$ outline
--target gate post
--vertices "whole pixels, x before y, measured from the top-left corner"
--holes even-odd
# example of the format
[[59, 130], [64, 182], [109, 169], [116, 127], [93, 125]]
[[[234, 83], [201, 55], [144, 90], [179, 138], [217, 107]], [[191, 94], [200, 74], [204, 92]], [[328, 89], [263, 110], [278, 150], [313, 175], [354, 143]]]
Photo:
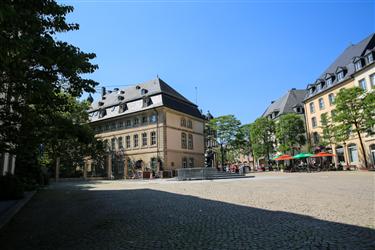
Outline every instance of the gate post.
[[107, 177], [108, 179], [112, 179], [112, 156], [113, 155], [109, 154], [107, 156]]

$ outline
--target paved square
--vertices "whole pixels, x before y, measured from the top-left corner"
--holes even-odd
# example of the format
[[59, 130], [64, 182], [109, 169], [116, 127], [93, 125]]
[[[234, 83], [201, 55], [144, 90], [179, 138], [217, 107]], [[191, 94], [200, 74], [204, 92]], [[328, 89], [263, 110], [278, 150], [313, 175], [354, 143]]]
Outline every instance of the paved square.
[[375, 174], [370, 172], [324, 172], [320, 173], [264, 173], [254, 174], [256, 178], [224, 180], [180, 182], [168, 180], [142, 181], [103, 181], [59, 183], [39, 192], [27, 206], [0, 233], [1, 249], [189, 249], [375, 249]]

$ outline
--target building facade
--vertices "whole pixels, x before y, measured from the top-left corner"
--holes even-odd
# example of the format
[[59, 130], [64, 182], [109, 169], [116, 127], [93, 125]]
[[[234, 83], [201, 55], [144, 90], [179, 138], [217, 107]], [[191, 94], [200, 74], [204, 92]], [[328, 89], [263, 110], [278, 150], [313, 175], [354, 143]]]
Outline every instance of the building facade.
[[[333, 117], [335, 108], [334, 99], [338, 92], [343, 88], [350, 88], [355, 86], [363, 88], [366, 91], [373, 91], [375, 84], [375, 66], [374, 59], [375, 55], [374, 51], [375, 45], [375, 35], [374, 33], [357, 44], [349, 46], [320, 76], [313, 84], [309, 84], [307, 88], [308, 92], [304, 101], [306, 114], [306, 121], [308, 132], [310, 142], [312, 146], [319, 147], [321, 141], [322, 131], [321, 124], [322, 116]], [[360, 168], [364, 167], [364, 157], [367, 157], [370, 165], [374, 166], [375, 162], [375, 136], [366, 133], [362, 135], [364, 140], [365, 154], [361, 152], [358, 136], [351, 134], [348, 140], [333, 146], [332, 152], [336, 154], [335, 162], [344, 165], [350, 165]]]
[[101, 100], [93, 102], [89, 113], [90, 123], [96, 133], [97, 137], [104, 141], [108, 148], [109, 155], [112, 159], [108, 161], [112, 168], [113, 175], [125, 175], [124, 165], [134, 165], [138, 169], [143, 170], [161, 171], [172, 170], [189, 167], [204, 167], [204, 130], [205, 120], [197, 106], [185, 98], [161, 79], [156, 79], [127, 88], [110, 91], [103, 89]]
[[[275, 121], [276, 124], [280, 118], [284, 115], [289, 114], [295, 114], [299, 116], [301, 120], [305, 122], [305, 110], [303, 102], [307, 92], [306, 90], [292, 88], [288, 92], [278, 99], [274, 101], [272, 101], [270, 105], [263, 114], [262, 117], [265, 117]], [[297, 151], [307, 151], [307, 145], [296, 148]], [[307, 138], [307, 133], [303, 135]], [[305, 125], [306, 132], [307, 130]], [[274, 146], [277, 147], [277, 145]]]

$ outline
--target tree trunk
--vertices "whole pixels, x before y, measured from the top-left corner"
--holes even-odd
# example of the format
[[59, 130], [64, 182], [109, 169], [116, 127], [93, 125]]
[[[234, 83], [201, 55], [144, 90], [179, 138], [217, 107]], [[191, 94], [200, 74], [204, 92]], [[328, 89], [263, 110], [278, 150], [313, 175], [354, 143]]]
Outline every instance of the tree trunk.
[[355, 125], [357, 132], [358, 137], [360, 142], [361, 149], [364, 159], [365, 168], [368, 169], [368, 164], [365, 150], [362, 139], [362, 137], [358, 129], [358, 125], [356, 123]]
[[57, 183], [59, 179], [60, 165], [60, 157], [56, 157], [56, 162], [55, 175], [55, 179]]

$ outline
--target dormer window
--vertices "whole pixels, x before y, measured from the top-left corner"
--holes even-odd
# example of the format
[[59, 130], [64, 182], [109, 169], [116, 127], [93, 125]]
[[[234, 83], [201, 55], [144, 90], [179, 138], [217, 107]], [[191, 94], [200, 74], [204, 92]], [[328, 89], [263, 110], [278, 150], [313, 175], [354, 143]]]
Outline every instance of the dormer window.
[[332, 78], [331, 77], [327, 79], [326, 80], [326, 84], [327, 86], [331, 86], [332, 84]]
[[106, 113], [106, 109], [103, 109], [99, 111], [99, 118], [101, 118], [105, 116], [106, 116], [107, 112]]
[[103, 106], [104, 104], [104, 102], [99, 101], [98, 104], [99, 106]]
[[339, 82], [343, 80], [344, 76], [344, 71], [339, 71], [337, 74], [337, 79]]
[[126, 103], [123, 103], [119, 105], [119, 113], [122, 113], [128, 110], [128, 107]]
[[146, 107], [147, 107], [153, 104], [152, 100], [150, 99], [152, 98], [146, 97], [148, 98], [144, 98], [143, 101], [143, 108]]
[[358, 71], [361, 69], [362, 69], [362, 64], [361, 60], [359, 60], [355, 62], [355, 70]]
[[367, 61], [368, 64], [372, 63], [374, 61], [373, 57], [373, 53], [369, 53], [366, 57]]
[[142, 95], [144, 95], [148, 93], [148, 90], [146, 89], [142, 89], [141, 92]]
[[313, 85], [310, 89], [310, 93], [311, 95], [314, 94], [315, 90], [316, 92], [316, 87], [314, 86]]
[[141, 88], [138, 84], [136, 87], [137, 91], [138, 90]]
[[118, 100], [120, 101], [124, 100], [124, 97], [122, 96], [118, 96]]

